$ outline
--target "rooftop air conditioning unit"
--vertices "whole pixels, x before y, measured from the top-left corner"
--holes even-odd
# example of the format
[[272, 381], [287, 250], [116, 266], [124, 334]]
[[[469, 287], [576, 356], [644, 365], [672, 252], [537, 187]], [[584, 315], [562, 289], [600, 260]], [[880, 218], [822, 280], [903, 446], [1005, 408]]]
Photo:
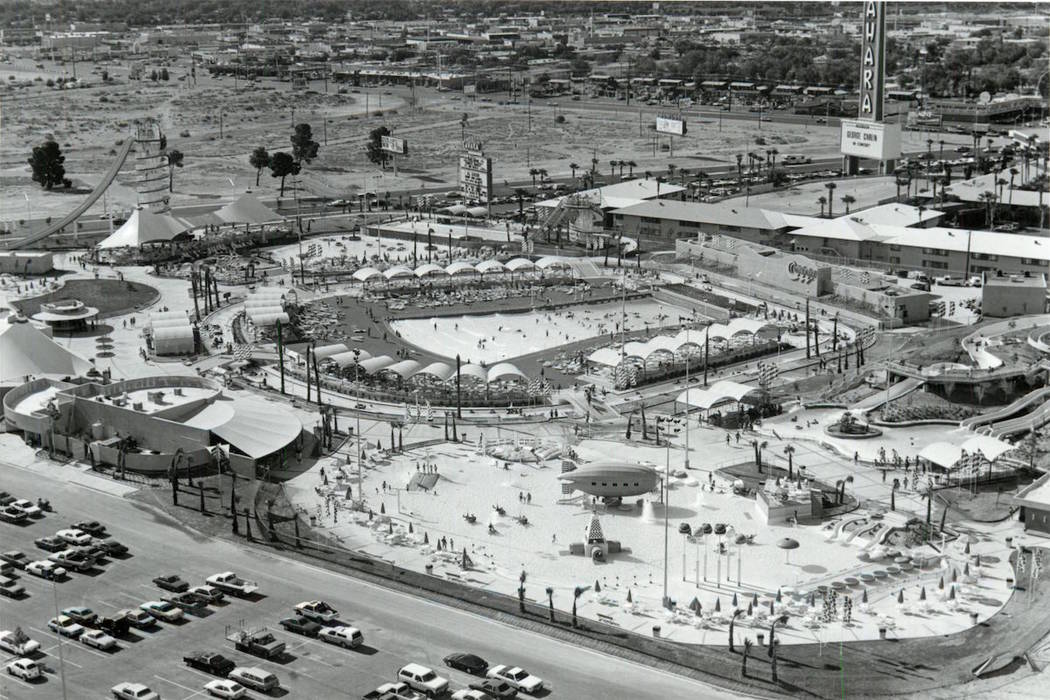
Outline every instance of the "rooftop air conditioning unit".
[[140, 400], [140, 402], [134, 402], [133, 405], [133, 409], [136, 411], [143, 411], [144, 407], [143, 408], [143, 404]]
[[178, 396], [182, 396], [183, 395], [183, 391], [181, 387], [175, 387], [173, 391], [174, 395]]

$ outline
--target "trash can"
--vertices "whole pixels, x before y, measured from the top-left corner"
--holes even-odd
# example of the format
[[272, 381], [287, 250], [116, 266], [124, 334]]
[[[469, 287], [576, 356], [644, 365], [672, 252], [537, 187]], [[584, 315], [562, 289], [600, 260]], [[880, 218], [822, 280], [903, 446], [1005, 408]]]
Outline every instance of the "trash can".
[[978, 622], [978, 613], [976, 612], [971, 612], [970, 614], [971, 624], [975, 626]]
[[887, 630], [884, 626], [879, 628], [879, 633], [880, 639], [885, 640], [887, 634]]
[[433, 572], [433, 564], [427, 563], [425, 566], [425, 570], [427, 574], [432, 574]]
[[1006, 586], [1009, 590], [1014, 588], [1014, 579], [1012, 578], [1007, 578], [1006, 581]]
[[310, 517], [309, 515], [309, 520], [311, 527], [317, 526], [316, 525], [317, 520], [316, 516], [312, 515]]
[[764, 633], [758, 633], [757, 636], [758, 645], [760, 646], [764, 646]]
[[652, 628], [652, 633], [654, 638], [660, 638], [661, 634], [661, 626], [659, 625], [654, 625]]

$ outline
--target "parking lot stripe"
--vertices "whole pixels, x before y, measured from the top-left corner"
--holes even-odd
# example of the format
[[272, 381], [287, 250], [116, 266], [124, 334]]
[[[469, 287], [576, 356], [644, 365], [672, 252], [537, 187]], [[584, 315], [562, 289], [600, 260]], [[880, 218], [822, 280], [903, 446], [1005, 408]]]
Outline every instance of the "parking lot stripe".
[[198, 695], [202, 695], [205, 691], [201, 690], [197, 690], [160, 676], [155, 674], [154, 678], [184, 690], [190, 691], [192, 695], [187, 696], [182, 700], [187, 700]]

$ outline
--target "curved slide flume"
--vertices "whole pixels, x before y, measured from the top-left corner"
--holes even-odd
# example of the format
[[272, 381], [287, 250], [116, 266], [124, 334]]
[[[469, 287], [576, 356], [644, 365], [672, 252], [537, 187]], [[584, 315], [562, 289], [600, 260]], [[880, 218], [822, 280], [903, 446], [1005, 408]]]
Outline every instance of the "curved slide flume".
[[983, 414], [964, 419], [961, 423], [961, 427], [974, 429], [980, 426], [1005, 420], [1016, 414], [1028, 406], [1038, 401], [1045, 401], [1050, 399], [1050, 387], [1041, 387], [1024, 395], [1008, 405]]
[[991, 436], [1001, 438], [1035, 430], [1050, 422], [1050, 399], [1031, 412], [1025, 415], [989, 425], [986, 429]]
[[135, 139], [127, 138], [116, 158], [97, 185], [75, 209], [61, 219], [49, 225], [40, 231], [31, 234], [9, 245], [7, 249], [19, 249], [31, 246], [57, 233], [77, 220], [91, 207], [110, 185], [119, 172], [135, 143]]

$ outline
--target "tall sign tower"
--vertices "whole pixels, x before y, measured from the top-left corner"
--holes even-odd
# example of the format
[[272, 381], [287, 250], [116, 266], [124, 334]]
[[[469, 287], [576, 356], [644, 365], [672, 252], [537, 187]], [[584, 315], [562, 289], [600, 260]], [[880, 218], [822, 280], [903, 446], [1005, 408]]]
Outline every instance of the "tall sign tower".
[[846, 160], [845, 169], [848, 174], [857, 174], [861, 157], [880, 161], [880, 172], [892, 172], [895, 160], [901, 155], [901, 127], [899, 122], [886, 123], [884, 119], [884, 94], [886, 53], [885, 49], [886, 11], [885, 3], [879, 0], [866, 0], [863, 4], [863, 17], [858, 109], [858, 119], [841, 121], [841, 151]]
[[138, 206], [154, 213], [160, 213], [169, 210], [169, 202], [167, 164], [163, 147], [162, 136], [159, 124], [154, 119], [145, 119], [135, 124], [135, 169]]

